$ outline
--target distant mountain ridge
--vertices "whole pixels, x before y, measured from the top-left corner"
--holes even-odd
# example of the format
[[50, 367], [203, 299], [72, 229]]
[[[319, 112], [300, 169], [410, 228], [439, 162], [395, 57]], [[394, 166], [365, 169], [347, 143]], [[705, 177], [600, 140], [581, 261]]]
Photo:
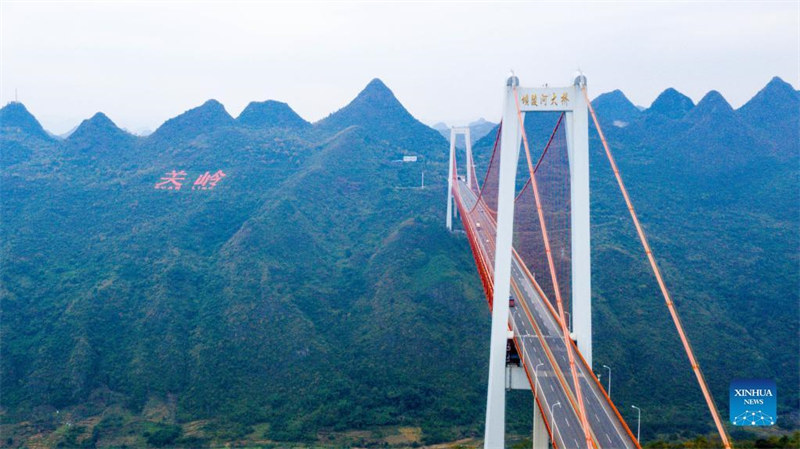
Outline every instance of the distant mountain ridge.
[[[473, 144], [491, 132], [498, 124], [490, 122], [481, 117], [478, 120], [471, 122], [467, 125], [470, 129], [471, 144]], [[443, 122], [440, 122], [433, 125], [433, 128], [449, 141], [450, 137], [450, 126]], [[463, 148], [466, 146], [459, 137], [456, 144], [457, 148]]]
[[605, 93], [600, 95], [592, 101], [592, 105], [603, 120], [616, 126], [624, 126], [636, 119], [641, 115], [641, 111], [625, 96], [623, 92], [617, 89], [611, 92]]
[[691, 112], [690, 117], [695, 119], [707, 116], [729, 116], [734, 114], [734, 110], [731, 106], [718, 91], [712, 90], [707, 93], [700, 101]]
[[30, 113], [22, 103], [16, 102], [9, 103], [0, 110], [0, 135], [7, 136], [21, 135], [45, 139], [52, 139], [48, 133], [43, 128], [36, 118]]
[[347, 105], [316, 123], [318, 127], [325, 129], [335, 129], [339, 130], [362, 123], [366, 119], [370, 125], [377, 124], [385, 125], [390, 124], [390, 120], [395, 120], [405, 124], [418, 122], [405, 109], [400, 103], [389, 88], [380, 80], [376, 78], [370, 81], [360, 93]]
[[249, 103], [236, 120], [239, 123], [247, 126], [262, 127], [264, 126], [297, 129], [308, 128], [311, 124], [303, 119], [285, 103], [279, 102], [273, 100], [269, 100], [264, 102], [253, 102]]
[[794, 90], [792, 86], [778, 77], [775, 77], [749, 101], [736, 111], [743, 120], [764, 133], [762, 137], [767, 138], [771, 136], [785, 136], [783, 138], [776, 140], [776, 151], [787, 156], [794, 150], [794, 143], [800, 140], [800, 124], [796, 118], [797, 112], [800, 108], [800, 92]]
[[133, 135], [121, 129], [103, 113], [99, 112], [89, 119], [83, 121], [66, 139], [70, 141], [92, 139], [99, 137], [104, 137], [114, 139], [127, 139], [133, 137]]
[[211, 130], [221, 127], [232, 126], [236, 123], [225, 109], [223, 105], [216, 100], [211, 99], [207, 101], [200, 106], [193, 108], [165, 122], [148, 137], [155, 138], [160, 138], [181, 136], [196, 133], [198, 129]]
[[798, 107], [800, 107], [800, 91], [794, 90], [790, 84], [778, 77], [773, 77], [769, 83], [744, 105], [739, 110], [742, 115], [747, 118], [754, 121], [762, 121], [778, 117], [789, 118], [797, 112]]
[[[382, 136], [393, 136], [400, 139], [397, 143], [406, 148], [409, 153], [414, 153], [414, 146], [426, 147], [441, 141], [437, 132], [420, 122], [409, 113], [397, 99], [392, 91], [380, 80], [376, 78], [370, 81], [367, 85], [349, 104], [314, 124], [315, 129], [325, 132], [337, 132], [352, 126], [359, 126], [378, 139]], [[410, 140], [404, 136], [415, 136]]]
[[[792, 131], [791, 116], [800, 106], [800, 93], [779, 77], [775, 77], [750, 100], [735, 111], [719, 92], [713, 90], [707, 93], [696, 106], [691, 99], [673, 88], [666, 88], [648, 108], [636, 107], [619, 89], [598, 95], [592, 102], [601, 119], [609, 122], [618, 121], [627, 124], [646, 114], [657, 114], [673, 119], [680, 118], [702, 105], [701, 111], [716, 109], [709, 114], [734, 112], [746, 121], [758, 125]], [[153, 132], [142, 137], [172, 133], [180, 133], [180, 129], [242, 125], [250, 127], [270, 127], [300, 129], [308, 128], [311, 124], [298, 115], [288, 104], [273, 100], [250, 103], [235, 120], [228, 114], [223, 105], [216, 100], [211, 99], [202, 104], [166, 121]], [[343, 129], [349, 126], [359, 126], [358, 114], [364, 113], [377, 122], [391, 118], [417, 125], [421, 124], [407, 112], [384, 83], [378, 79], [373, 79], [351, 103], [313, 125], [321, 129]], [[0, 130], [7, 134], [12, 132], [45, 138], [53, 138], [27, 110], [23, 104], [13, 102], [0, 109]], [[84, 121], [62, 138], [66, 139], [82, 127], [105, 129], [112, 132], [121, 131], [126, 135], [141, 137], [116, 126], [104, 113], [100, 112], [91, 118]], [[474, 143], [496, 128], [497, 124], [481, 118], [469, 124]], [[442, 135], [445, 139], [449, 139], [449, 126], [443, 122], [438, 122], [431, 127]], [[776, 125], [769, 125], [774, 117], [790, 117]], [[692, 116], [705, 115], [703, 111]]]
[[659, 114], [667, 117], [671, 119], [677, 119], [682, 117], [695, 106], [693, 101], [687, 96], [679, 92], [673, 88], [668, 88], [659, 95], [645, 112], [647, 114]]

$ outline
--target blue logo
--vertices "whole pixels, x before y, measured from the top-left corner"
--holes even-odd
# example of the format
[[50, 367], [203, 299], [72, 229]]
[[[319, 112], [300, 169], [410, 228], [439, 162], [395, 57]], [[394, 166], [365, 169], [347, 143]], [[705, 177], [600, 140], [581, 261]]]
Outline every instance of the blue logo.
[[777, 389], [774, 381], [766, 379], [736, 379], [730, 383], [730, 422], [737, 426], [772, 426], [777, 420]]

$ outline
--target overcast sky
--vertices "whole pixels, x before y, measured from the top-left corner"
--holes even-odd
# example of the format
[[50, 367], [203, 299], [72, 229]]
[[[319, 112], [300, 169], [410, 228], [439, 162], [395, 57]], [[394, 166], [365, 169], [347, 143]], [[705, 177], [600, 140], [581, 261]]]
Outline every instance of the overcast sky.
[[461, 122], [482, 117], [497, 122], [502, 99], [501, 88], [512, 67], [525, 86], [568, 84], [578, 67], [586, 73], [592, 97], [619, 87], [636, 104], [647, 106], [667, 87], [675, 87], [697, 102], [708, 90], [718, 89], [735, 108], [743, 104], [777, 74], [797, 88], [800, 80], [800, 2], [593, 2], [483, 3], [449, 2], [360, 3], [148, 2], [0, 1], [0, 104], [13, 100], [15, 94], [50, 132], [63, 133], [100, 110], [120, 126], [135, 131], [156, 128], [164, 121], [211, 98], [219, 100], [234, 117], [250, 102], [271, 99], [287, 102], [305, 119], [315, 122], [347, 104], [374, 76], [382, 79], [414, 116], [429, 124], [436, 121]]

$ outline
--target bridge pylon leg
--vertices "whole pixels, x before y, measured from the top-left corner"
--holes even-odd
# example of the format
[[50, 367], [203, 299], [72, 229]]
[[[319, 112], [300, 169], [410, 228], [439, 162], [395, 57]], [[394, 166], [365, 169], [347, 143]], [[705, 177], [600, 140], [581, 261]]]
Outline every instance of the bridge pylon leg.
[[532, 449], [548, 449], [549, 445], [549, 436], [545, 426], [543, 415], [538, 405], [534, 401], [533, 408], [533, 418], [532, 441]]
[[469, 127], [465, 127], [464, 131], [464, 135], [466, 151], [466, 179], [468, 188], [472, 189], [474, 180], [473, 179], [474, 164], [472, 152], [470, 129]]
[[446, 227], [450, 231], [452, 231], [453, 207], [453, 181], [455, 166], [455, 130], [451, 128], [450, 138], [449, 161], [447, 196]]
[[499, 176], [496, 247], [494, 262], [494, 285], [492, 313], [488, 388], [484, 449], [505, 449], [505, 360], [509, 315], [509, 305], [515, 189], [515, 181], [520, 148], [521, 136], [514, 95], [514, 89], [519, 83], [518, 78], [511, 75], [506, 84], [501, 141], [501, 150]]
[[467, 187], [472, 189], [473, 183], [474, 162], [473, 160], [471, 140], [469, 126], [465, 127], [451, 127], [450, 138], [449, 170], [448, 173], [448, 194], [447, 217], [447, 226], [448, 230], [452, 231], [452, 221], [453, 217], [458, 217], [458, 208], [453, 207], [454, 198], [452, 192], [454, 179], [458, 178], [458, 170], [455, 162], [456, 146], [456, 140], [459, 135], [464, 135], [466, 152], [466, 178]]
[[[572, 311], [571, 315], [573, 323], [572, 331], [577, 339], [577, 346], [588, 365], [592, 366], [591, 259], [589, 161], [588, 120], [588, 110], [583, 95], [576, 95], [574, 110], [566, 115], [568, 152], [570, 172], [571, 230]], [[575, 81], [576, 89], [583, 87], [587, 78], [581, 74]]]

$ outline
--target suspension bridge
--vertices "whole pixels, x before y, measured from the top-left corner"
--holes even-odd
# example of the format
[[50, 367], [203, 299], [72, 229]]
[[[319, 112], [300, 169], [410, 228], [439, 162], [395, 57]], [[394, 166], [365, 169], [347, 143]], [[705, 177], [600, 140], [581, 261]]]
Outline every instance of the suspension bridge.
[[[588, 125], [590, 114], [676, 329], [725, 448], [731, 447], [725, 429], [623, 182], [588, 97], [585, 75], [579, 74], [570, 86], [523, 88], [513, 73], [505, 85], [503, 115], [485, 171], [479, 183], [468, 128], [451, 128], [446, 226], [452, 231], [454, 215], [461, 218], [492, 315], [488, 387], [484, 448], [501, 449], [505, 447], [505, 396], [508, 389], [531, 390], [534, 403], [532, 444], [534, 449], [560, 448], [615, 449], [640, 448], [641, 446], [592, 370], [592, 348]], [[532, 147], [525, 116], [541, 118], [540, 123], [550, 122], [539, 147]], [[465, 140], [464, 162], [459, 166], [455, 143], [460, 134]], [[516, 177], [521, 166], [527, 176]]]

